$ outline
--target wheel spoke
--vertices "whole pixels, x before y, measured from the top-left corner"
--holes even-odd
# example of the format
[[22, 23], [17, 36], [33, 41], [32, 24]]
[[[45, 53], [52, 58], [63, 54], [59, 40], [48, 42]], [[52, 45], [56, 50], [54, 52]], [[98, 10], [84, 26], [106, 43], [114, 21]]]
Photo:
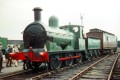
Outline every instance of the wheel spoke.
[[76, 59], [76, 62], [81, 63], [82, 61], [82, 57], [81, 53], [76, 53], [77, 57], [79, 54], [80, 57]]
[[58, 55], [53, 55], [49, 58], [51, 59], [50, 66], [51, 64], [51, 69], [59, 69], [61, 66], [61, 61], [57, 60], [61, 57]]
[[[72, 65], [73, 63], [73, 59], [69, 59], [71, 60], [67, 60], [65, 61], [66, 65]], [[71, 57], [72, 55], [72, 53], [68, 53], [67, 55], [66, 53], [66, 57]]]

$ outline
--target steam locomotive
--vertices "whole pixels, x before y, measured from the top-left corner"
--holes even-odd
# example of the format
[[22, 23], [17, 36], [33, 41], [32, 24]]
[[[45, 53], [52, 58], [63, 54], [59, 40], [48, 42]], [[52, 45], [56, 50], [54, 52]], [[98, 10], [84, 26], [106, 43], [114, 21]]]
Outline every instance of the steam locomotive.
[[56, 19], [55, 20], [51, 20], [51, 22], [49, 26], [44, 25], [41, 21], [41, 13], [42, 9], [38, 7], [37, 7], [33, 9], [34, 11], [35, 21], [27, 26], [24, 31], [23, 33], [24, 49], [22, 52], [12, 53], [10, 55], [12, 59], [20, 60], [24, 60], [25, 62], [24, 68], [26, 69], [33, 68], [31, 69], [36, 69], [40, 67], [41, 63], [43, 63], [48, 64], [45, 66], [47, 66], [51, 69], [58, 69], [63, 66], [69, 66], [75, 63], [79, 63], [83, 61], [84, 60], [90, 60], [93, 58], [107, 53], [116, 52], [117, 44], [117, 38], [114, 34], [98, 29], [91, 29], [89, 33], [87, 33], [87, 38], [84, 37], [83, 32], [83, 28], [85, 27], [78, 25], [71, 25], [71, 24], [58, 27]]

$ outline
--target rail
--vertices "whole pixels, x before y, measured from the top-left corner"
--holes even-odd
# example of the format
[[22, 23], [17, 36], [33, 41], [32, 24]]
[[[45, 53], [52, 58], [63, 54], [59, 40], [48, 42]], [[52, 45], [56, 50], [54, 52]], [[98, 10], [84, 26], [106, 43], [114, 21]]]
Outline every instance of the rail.
[[[99, 63], [108, 57], [110, 55], [108, 55], [103, 58], [99, 60], [93, 64], [81, 71], [74, 76], [69, 79], [70, 80], [76, 80], [80, 78], [81, 77], [90, 70]], [[110, 70], [109, 78], [111, 76], [114, 65], [111, 71]], [[114, 64], [115, 65], [116, 62], [119, 55], [117, 55], [117, 57], [114, 62]], [[110, 80], [110, 79], [111, 78], [107, 79]]]
[[113, 70], [115, 66], [120, 55], [119, 53], [114, 62], [111, 70], [107, 80], [110, 80], [113, 72]]

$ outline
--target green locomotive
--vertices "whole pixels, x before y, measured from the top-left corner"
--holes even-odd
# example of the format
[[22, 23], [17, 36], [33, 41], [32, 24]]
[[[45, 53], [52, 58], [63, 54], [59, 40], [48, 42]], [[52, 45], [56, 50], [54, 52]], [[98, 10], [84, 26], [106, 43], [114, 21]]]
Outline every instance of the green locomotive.
[[49, 19], [49, 26], [44, 25], [41, 21], [41, 13], [42, 9], [37, 7], [38, 8], [34, 8], [35, 21], [27, 26], [24, 31], [23, 34], [24, 48], [23, 52], [18, 52], [20, 53], [14, 54], [13, 53], [9, 56], [14, 59], [19, 59], [27, 61], [25, 63], [28, 69], [29, 68], [39, 68], [40, 64], [42, 63], [46, 63], [50, 69], [58, 69], [62, 66], [68, 66], [73, 64], [74, 63], [79, 63], [83, 61], [81, 60], [85, 60], [87, 59], [89, 60], [94, 57], [97, 57], [102, 54], [101, 51], [101, 40], [97, 38], [93, 38], [91, 37], [85, 38], [83, 35], [83, 26], [77, 25], [66, 25], [58, 27], [58, 19], [54, 17], [54, 16]]

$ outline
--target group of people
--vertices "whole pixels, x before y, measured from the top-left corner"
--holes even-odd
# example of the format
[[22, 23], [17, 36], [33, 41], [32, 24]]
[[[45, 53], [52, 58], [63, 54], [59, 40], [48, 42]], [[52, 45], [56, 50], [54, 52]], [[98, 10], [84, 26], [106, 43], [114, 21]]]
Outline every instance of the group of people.
[[9, 55], [9, 54], [13, 52], [14, 53], [15, 52], [19, 52], [20, 50], [18, 46], [17, 45], [12, 47], [11, 48], [10, 44], [6, 50], [5, 59], [6, 57], [6, 67], [11, 67], [13, 62], [14, 63], [16, 68], [17, 66], [17, 61], [16, 60], [12, 60]]
[[[6, 65], [6, 67], [11, 67], [14, 62], [15, 67], [17, 67], [18, 61], [16, 60], [12, 60], [10, 56], [10, 53], [19, 52], [20, 51], [20, 47], [19, 49], [18, 45], [11, 47], [13, 46], [8, 45], [8, 46], [5, 52], [5, 57], [6, 61], [5, 59]], [[2, 47], [2, 43], [0, 41], [0, 72], [1, 74], [1, 70], [3, 67], [2, 62], [3, 64], [3, 59], [2, 54], [3, 56]]]

